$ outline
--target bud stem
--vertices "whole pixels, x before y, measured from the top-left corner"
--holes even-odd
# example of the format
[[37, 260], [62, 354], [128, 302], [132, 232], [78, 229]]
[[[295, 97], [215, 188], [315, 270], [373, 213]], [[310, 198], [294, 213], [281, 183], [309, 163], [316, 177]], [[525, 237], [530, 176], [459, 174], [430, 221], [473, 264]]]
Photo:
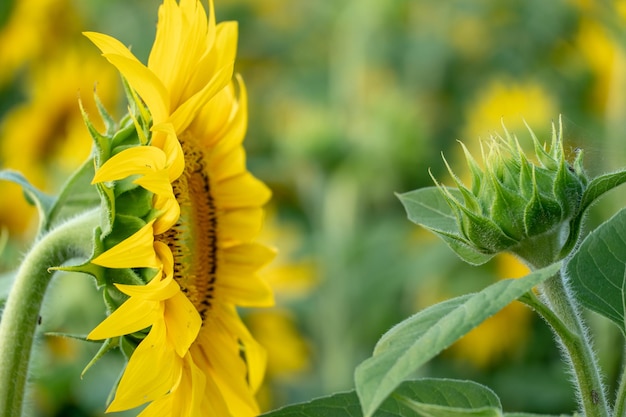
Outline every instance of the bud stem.
[[90, 211], [70, 220], [47, 233], [37, 242], [26, 256], [17, 272], [14, 284], [6, 304], [0, 323], [0, 382], [0, 415], [6, 417], [20, 417], [23, 413], [25, 392], [32, 346], [37, 327], [40, 311], [45, 293], [52, 276], [48, 268], [58, 266], [71, 259], [78, 258], [88, 259], [91, 255], [93, 230], [99, 224], [100, 218], [98, 211]]
[[582, 323], [578, 307], [567, 288], [567, 284], [562, 274], [558, 273], [543, 284], [541, 290], [545, 303], [539, 300], [533, 293], [528, 293], [519, 300], [536, 310], [549, 324], [558, 338], [566, 355], [576, 381], [578, 398], [583, 414], [588, 417], [608, 417], [610, 413], [596, 358], [591, 347], [589, 337]]

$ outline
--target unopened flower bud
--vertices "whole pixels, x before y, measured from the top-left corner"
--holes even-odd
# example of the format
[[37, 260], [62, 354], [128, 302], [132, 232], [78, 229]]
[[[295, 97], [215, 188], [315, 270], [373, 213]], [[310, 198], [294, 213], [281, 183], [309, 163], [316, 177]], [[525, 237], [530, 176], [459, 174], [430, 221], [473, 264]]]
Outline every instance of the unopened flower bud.
[[571, 164], [566, 161], [562, 145], [561, 130], [554, 127], [550, 147], [542, 145], [531, 130], [536, 162], [531, 162], [522, 150], [518, 140], [506, 131], [504, 137], [499, 136], [491, 137], [483, 148], [484, 168], [480, 168], [466, 147], [462, 144], [472, 179], [471, 188], [464, 186], [446, 162], [448, 169], [460, 192], [453, 192], [436, 182], [456, 216], [459, 229], [468, 243], [481, 253], [490, 254], [507, 251], [525, 255], [532, 244], [534, 249], [540, 248], [544, 242], [546, 250], [556, 250], [567, 231], [569, 221], [578, 211], [587, 180], [582, 168], [582, 152], [577, 152], [576, 160]]

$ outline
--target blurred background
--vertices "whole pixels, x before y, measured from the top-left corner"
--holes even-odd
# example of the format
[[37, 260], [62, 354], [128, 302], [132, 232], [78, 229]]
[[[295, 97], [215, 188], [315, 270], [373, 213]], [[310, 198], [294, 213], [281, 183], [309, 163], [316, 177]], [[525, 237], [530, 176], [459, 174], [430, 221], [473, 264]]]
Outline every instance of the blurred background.
[[[498, 279], [526, 274], [514, 258], [502, 256], [479, 268], [459, 262], [441, 241], [410, 223], [394, 193], [432, 185], [428, 170], [445, 182], [450, 180], [440, 157], [442, 151], [460, 174], [464, 168], [458, 139], [476, 152], [480, 139], [502, 131], [501, 121], [527, 145], [529, 138], [524, 119], [542, 140], [550, 139], [551, 123], [562, 115], [566, 150], [584, 149], [589, 174], [595, 175], [625, 165], [626, 68], [625, 46], [626, 2], [606, 0], [452, 0], [446, 1], [418, 0], [215, 0], [217, 20], [239, 20], [239, 50], [236, 70], [242, 74], [250, 95], [250, 123], [246, 141], [249, 169], [275, 191], [262, 240], [281, 249], [277, 260], [262, 272], [278, 294], [276, 308], [241, 311], [250, 328], [269, 353], [268, 378], [259, 396], [265, 410], [352, 388], [354, 367], [370, 355], [377, 339], [394, 324], [425, 307], [461, 293], [479, 290]], [[154, 37], [158, 0], [0, 0], [0, 167], [20, 170], [37, 186], [52, 194], [89, 153], [91, 141], [76, 104], [81, 96], [89, 113], [94, 114], [93, 89], [118, 118], [125, 112], [118, 75], [80, 33], [88, 29], [116, 36], [145, 62]], [[513, 303], [420, 370], [419, 376], [473, 379], [495, 389], [506, 411], [571, 413], [576, 407], [564, 368], [547, 326], [522, 305]], [[39, 340], [32, 404], [35, 416], [102, 416], [106, 398], [124, 363], [114, 352], [79, 377], [99, 345], [42, 335]], [[51, 332], [87, 333], [104, 315], [103, 306], [91, 280], [75, 275], [59, 275], [55, 280], [42, 319], [42, 329]], [[4, 274], [13, 269], [32, 240], [36, 217], [16, 186], [0, 182], [0, 221], [5, 239], [0, 265]], [[589, 318], [611, 394], [620, 368], [622, 339], [612, 325], [591, 314]], [[588, 224], [593, 227], [625, 203], [617, 191], [594, 207]], [[131, 417], [137, 412], [112, 414]]]

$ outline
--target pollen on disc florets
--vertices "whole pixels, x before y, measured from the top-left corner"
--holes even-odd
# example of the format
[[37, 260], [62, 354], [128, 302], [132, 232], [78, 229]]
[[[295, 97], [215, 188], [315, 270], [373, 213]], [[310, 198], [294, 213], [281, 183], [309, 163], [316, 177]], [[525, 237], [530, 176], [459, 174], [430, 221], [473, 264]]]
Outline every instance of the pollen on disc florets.
[[480, 167], [466, 147], [462, 144], [472, 180], [471, 188], [465, 187], [446, 162], [447, 167], [463, 198], [456, 197], [446, 188], [435, 181], [456, 216], [459, 228], [465, 239], [481, 253], [492, 254], [504, 251], [516, 252], [525, 245], [539, 237], [551, 240], [552, 247], [557, 247], [568, 232], [568, 221], [578, 212], [583, 193], [588, 181], [582, 167], [582, 151], [577, 152], [575, 159], [571, 164], [565, 158], [561, 136], [562, 128], [553, 126], [551, 146], [542, 145], [529, 127], [533, 143], [536, 163], [531, 162], [522, 150], [517, 138], [504, 129], [505, 136], [492, 136], [482, 147], [484, 168]]

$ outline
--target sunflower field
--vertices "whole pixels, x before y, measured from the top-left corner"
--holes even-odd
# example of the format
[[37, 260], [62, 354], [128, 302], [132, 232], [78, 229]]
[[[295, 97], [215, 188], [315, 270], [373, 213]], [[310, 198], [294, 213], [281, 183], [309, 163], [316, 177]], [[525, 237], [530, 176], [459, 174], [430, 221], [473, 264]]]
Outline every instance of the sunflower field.
[[[355, 369], [371, 356], [380, 337], [401, 321], [435, 304], [528, 274], [531, 265], [504, 251], [478, 266], [469, 266], [432, 233], [408, 220], [402, 195], [418, 188], [478, 181], [466, 155], [489, 159], [488, 138], [510, 136], [525, 149], [533, 149], [533, 134], [543, 143], [562, 135], [562, 160], [573, 161], [584, 150], [584, 170], [591, 178], [626, 167], [626, 0], [455, 0], [434, 2], [429, 0], [163, 0], [1, 0], [0, 13], [0, 312], [8, 307], [30, 249], [67, 225], [68, 248], [80, 226], [89, 250], [66, 255], [53, 269], [33, 325], [34, 336], [23, 416], [44, 417], [147, 416], [252, 416], [355, 388]], [[586, 399], [572, 388], [572, 372], [551, 332], [551, 326], [523, 302], [513, 301], [483, 321], [410, 374], [411, 379], [438, 378], [475, 381], [492, 389], [506, 412], [573, 415]], [[625, 331], [583, 300], [581, 311], [610, 404], [620, 390]], [[626, 202], [618, 189], [589, 208], [581, 238], [618, 211]], [[353, 416], [295, 409], [280, 416]], [[374, 416], [428, 416], [416, 406], [415, 413], [380, 411]], [[0, 338], [0, 351], [21, 350]], [[599, 394], [594, 388], [588, 399], [595, 403]]]

